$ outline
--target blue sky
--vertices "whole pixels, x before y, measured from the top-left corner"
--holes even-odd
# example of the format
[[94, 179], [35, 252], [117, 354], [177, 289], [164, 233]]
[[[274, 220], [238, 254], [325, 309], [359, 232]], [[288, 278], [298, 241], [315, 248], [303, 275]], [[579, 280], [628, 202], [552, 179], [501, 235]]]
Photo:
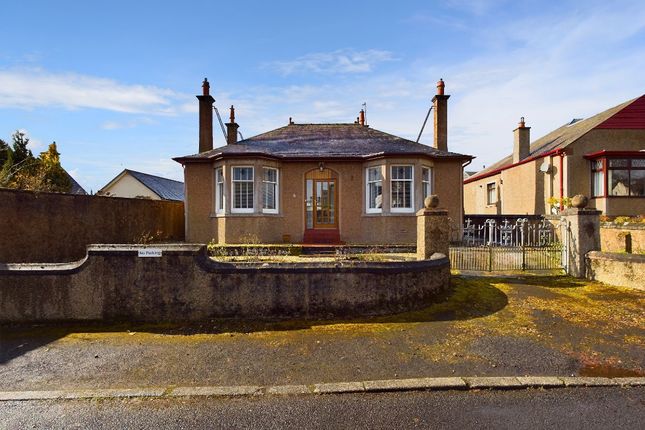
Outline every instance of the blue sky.
[[[576, 117], [585, 117], [645, 93], [645, 8], [640, 1], [509, 1], [495, 0], [306, 2], [300, 1], [120, 1], [100, 2], [24, 0], [2, 4], [3, 34], [0, 40], [0, 138], [8, 140], [15, 129], [25, 130], [32, 140], [34, 152], [42, 151], [50, 141], [57, 141], [63, 165], [86, 189], [96, 191], [125, 167], [181, 180], [183, 170], [171, 157], [197, 152], [197, 99], [202, 79], [208, 76], [217, 105], [223, 113], [234, 103], [241, 132], [247, 137], [285, 125], [291, 115], [296, 122], [352, 122], [366, 101], [370, 126], [415, 140], [439, 78], [445, 79], [449, 102], [449, 149], [477, 156], [472, 166], [475, 171], [512, 151], [512, 132], [521, 116], [525, 116], [534, 139]], [[214, 130], [216, 146], [225, 144], [217, 123]], [[428, 127], [421, 142], [432, 144], [432, 127]]]

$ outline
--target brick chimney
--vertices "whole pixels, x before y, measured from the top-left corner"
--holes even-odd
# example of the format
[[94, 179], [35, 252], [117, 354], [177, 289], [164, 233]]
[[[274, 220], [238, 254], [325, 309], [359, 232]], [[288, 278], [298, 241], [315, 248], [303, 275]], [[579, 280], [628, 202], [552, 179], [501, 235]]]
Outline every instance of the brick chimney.
[[514, 135], [513, 163], [517, 163], [525, 159], [529, 156], [530, 150], [530, 127], [526, 127], [525, 124], [524, 117], [521, 117], [520, 121], [517, 128], [513, 131]]
[[200, 153], [212, 150], [213, 148], [213, 108], [214, 98], [209, 93], [210, 85], [206, 78], [205, 78], [202, 85], [203, 91], [203, 95], [196, 96], [199, 101], [199, 151]]
[[447, 139], [447, 101], [450, 96], [444, 94], [445, 86], [443, 79], [440, 79], [437, 83], [437, 94], [432, 98], [434, 114], [434, 147], [439, 150], [446, 151], [448, 150]]
[[238, 129], [239, 125], [235, 121], [235, 112], [234, 107], [235, 106], [231, 105], [230, 112], [230, 122], [226, 123], [227, 131], [227, 144], [237, 144]]
[[361, 126], [365, 126], [365, 114], [364, 110], [361, 110], [359, 114], [359, 118], [358, 121]]

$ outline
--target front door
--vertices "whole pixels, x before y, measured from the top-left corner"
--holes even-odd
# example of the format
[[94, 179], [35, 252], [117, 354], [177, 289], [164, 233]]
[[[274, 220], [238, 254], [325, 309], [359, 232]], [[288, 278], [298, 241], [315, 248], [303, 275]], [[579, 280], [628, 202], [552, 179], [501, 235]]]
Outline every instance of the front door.
[[325, 180], [314, 180], [313, 195], [314, 208], [313, 215], [313, 229], [322, 229], [337, 228], [336, 203], [336, 181], [333, 179], [329, 179]]
[[305, 179], [305, 189], [306, 193], [305, 208], [305, 231], [303, 239], [305, 243], [340, 243], [338, 200], [339, 202], [338, 189], [338, 178], [335, 172], [329, 169], [322, 168], [307, 172]]

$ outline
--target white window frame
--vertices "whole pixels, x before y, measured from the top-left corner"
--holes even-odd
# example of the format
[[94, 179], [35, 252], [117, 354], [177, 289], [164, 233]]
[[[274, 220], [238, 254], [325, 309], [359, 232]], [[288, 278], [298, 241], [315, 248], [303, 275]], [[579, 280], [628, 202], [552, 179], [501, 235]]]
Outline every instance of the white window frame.
[[[255, 209], [255, 176], [256, 178], [254, 166], [245, 165], [243, 166], [231, 166], [231, 213], [253, 213]], [[238, 182], [251, 183], [252, 189], [252, 208], [235, 208], [235, 183]], [[235, 169], [240, 169], [244, 168], [250, 168], [253, 176], [252, 180], [235, 180]]]
[[[433, 183], [434, 171], [433, 167], [426, 166], [422, 166], [421, 172], [422, 194], [423, 199], [425, 202], [425, 198], [433, 194], [434, 190]], [[428, 170], [428, 181], [423, 180], [423, 176], [424, 170]], [[426, 195], [426, 185], [428, 189], [428, 191]]]
[[[485, 195], [486, 201], [486, 205], [489, 206], [495, 205], [497, 204], [499, 200], [499, 196], [498, 185], [495, 181], [491, 182], [486, 183], [486, 191]], [[494, 185], [494, 201], [489, 201], [489, 185]]]
[[[280, 185], [279, 187], [280, 179], [280, 173], [278, 168], [263, 166], [262, 174], [262, 212], [270, 214], [279, 214], [279, 193]], [[265, 208], [266, 201], [265, 200], [265, 187], [269, 184], [274, 184], [275, 186], [274, 196], [275, 202], [275, 208]], [[275, 182], [270, 182], [265, 179], [265, 170], [274, 170], [276, 173], [276, 178]]]
[[[365, 203], [366, 213], [382, 213], [383, 203], [383, 183], [384, 181], [382, 165], [372, 166], [366, 168], [365, 173], [366, 182], [365, 183]], [[381, 207], [377, 208], [370, 208], [370, 184], [381, 182]], [[370, 181], [369, 172], [374, 169], [377, 169], [379, 173], [379, 179], [374, 181]]]
[[[226, 205], [225, 189], [224, 166], [220, 166], [215, 168], [215, 214], [224, 214]], [[221, 201], [221, 206], [219, 205]]]
[[[390, 213], [414, 213], [415, 211], [414, 194], [415, 196], [414, 177], [414, 165], [406, 164], [399, 165], [390, 165]], [[410, 182], [410, 207], [401, 208], [393, 207], [394, 199], [394, 195], [393, 190], [394, 182]], [[410, 179], [394, 179], [392, 173], [394, 168], [399, 168], [402, 167], [411, 167], [411, 175]]]

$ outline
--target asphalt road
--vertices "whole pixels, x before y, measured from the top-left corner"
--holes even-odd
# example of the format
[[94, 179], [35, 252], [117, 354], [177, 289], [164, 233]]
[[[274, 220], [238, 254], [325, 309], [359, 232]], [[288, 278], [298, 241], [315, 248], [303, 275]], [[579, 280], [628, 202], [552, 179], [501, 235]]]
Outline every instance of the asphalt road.
[[342, 428], [376, 429], [407, 428], [474, 428], [519, 429], [523, 428], [610, 429], [641, 429], [645, 420], [645, 387], [632, 388], [584, 388], [548, 390], [414, 392], [363, 394], [288, 396], [266, 396], [255, 398], [130, 399], [126, 400], [50, 401], [0, 402], [0, 429], [48, 428], [134, 429], [261, 428], [277, 429]]

